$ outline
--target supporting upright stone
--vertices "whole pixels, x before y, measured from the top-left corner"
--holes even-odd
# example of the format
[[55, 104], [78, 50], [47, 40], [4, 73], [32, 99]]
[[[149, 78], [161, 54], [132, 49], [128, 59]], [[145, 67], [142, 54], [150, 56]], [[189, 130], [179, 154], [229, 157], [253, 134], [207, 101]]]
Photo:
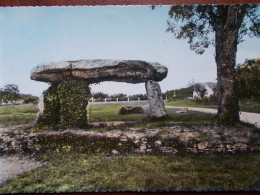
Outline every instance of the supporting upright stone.
[[[53, 83], [43, 94], [43, 101], [41, 104], [40, 102], [38, 103], [42, 105], [38, 108], [37, 124], [41, 126], [55, 126], [59, 124], [60, 122], [60, 104], [58, 96], [58, 90], [57, 92], [58, 83]], [[43, 105], [43, 109], [42, 107]]]
[[150, 116], [153, 118], [158, 118], [165, 117], [166, 115], [165, 105], [164, 104], [161, 92], [160, 85], [154, 81], [150, 80], [149, 80], [147, 81], [146, 81], [145, 85], [150, 108]]
[[87, 126], [87, 108], [88, 100], [90, 97], [90, 91], [88, 83], [77, 81], [63, 81], [65, 82], [61, 82], [58, 86], [58, 95], [60, 103], [60, 122], [61, 126], [66, 127], [81, 127], [83, 128]]
[[40, 96], [38, 100], [37, 110], [37, 114], [36, 118], [34, 122], [34, 124], [36, 124], [39, 118], [39, 117], [43, 115], [44, 107], [44, 96]]
[[90, 97], [90, 91], [88, 83], [80, 81], [66, 81], [62, 82], [53, 84], [45, 91], [44, 96], [44, 101], [39, 101], [38, 115], [36, 124], [43, 126], [53, 126], [51, 127], [59, 126], [64, 128], [75, 127], [81, 127], [83, 128], [87, 126], [87, 110], [88, 100]]

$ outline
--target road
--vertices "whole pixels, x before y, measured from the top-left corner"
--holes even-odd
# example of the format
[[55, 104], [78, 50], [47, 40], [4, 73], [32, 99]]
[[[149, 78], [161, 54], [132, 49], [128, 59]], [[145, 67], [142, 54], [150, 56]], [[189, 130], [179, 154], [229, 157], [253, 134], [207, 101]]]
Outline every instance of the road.
[[[148, 102], [147, 100], [143, 100], [139, 101], [124, 101], [98, 102], [89, 102], [89, 105], [116, 105], [133, 106], [142, 106], [147, 107], [149, 103]], [[259, 129], [260, 127], [260, 114], [256, 113], [242, 112], [240, 112], [240, 120], [244, 122], [250, 123], [256, 125]], [[195, 108], [189, 107], [188, 110], [212, 114], [217, 114], [217, 109], [201, 108]], [[167, 109], [180, 109], [184, 107], [180, 107], [166, 106]], [[165, 102], [166, 104], [166, 101]]]
[[88, 105], [101, 105], [105, 106], [112, 105], [117, 105], [132, 106], [144, 106], [149, 104], [148, 100], [141, 100], [139, 101], [115, 101], [99, 102], [89, 102]]
[[[260, 128], [260, 114], [256, 113], [242, 112], [240, 112], [240, 119], [241, 121], [253, 124], [256, 126]], [[189, 107], [188, 110], [193, 111], [201, 112], [206, 113], [213, 114], [217, 114], [217, 109], [201, 108], [193, 108]], [[170, 106], [166, 106], [166, 108], [182, 109], [181, 108], [183, 107], [176, 107]]]

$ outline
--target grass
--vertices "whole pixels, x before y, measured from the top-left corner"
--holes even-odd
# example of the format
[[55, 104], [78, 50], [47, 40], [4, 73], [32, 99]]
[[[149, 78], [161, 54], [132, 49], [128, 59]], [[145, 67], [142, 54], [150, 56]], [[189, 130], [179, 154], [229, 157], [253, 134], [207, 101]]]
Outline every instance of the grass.
[[30, 123], [35, 119], [37, 112], [37, 108], [34, 106], [26, 106], [22, 107], [14, 106], [1, 106], [0, 109], [0, 124], [5, 125], [20, 125]]
[[240, 104], [240, 110], [243, 111], [247, 112], [260, 113], [260, 104], [259, 102], [247, 101], [241, 101], [239, 102]]
[[215, 154], [205, 155], [170, 156], [156, 155], [144, 155], [132, 157], [118, 158], [103, 158], [100, 154], [90, 155], [82, 153], [68, 152], [51, 152], [40, 156], [41, 159], [46, 161], [50, 164], [50, 168], [43, 168], [39, 170], [26, 173], [8, 182], [0, 189], [0, 193], [62, 192], [88, 191], [129, 190], [173, 190], [180, 189], [185, 190], [198, 189], [246, 190], [260, 189], [260, 154], [220, 155]]
[[166, 106], [170, 106], [183, 107], [192, 107], [209, 108], [215, 108], [215, 105], [211, 102], [195, 101], [188, 100], [184, 99], [180, 99], [178, 100], [170, 101], [166, 103]]
[[171, 120], [176, 122], [180, 125], [185, 126], [202, 125], [206, 126], [217, 125], [218, 120], [217, 119], [214, 115], [204, 113], [194, 112], [188, 112], [188, 113], [180, 115], [173, 115], [171, 118]]
[[[41, 153], [37, 158], [48, 162], [51, 166], [23, 174], [14, 179], [9, 181], [0, 189], [0, 193], [27, 193], [91, 191], [126, 190], [170, 190], [211, 189], [234, 190], [260, 190], [260, 154], [235, 154], [231, 155], [209, 154], [194, 155], [182, 153], [182, 155], [169, 156], [156, 154], [117, 158], [106, 158], [102, 155], [115, 149], [118, 151], [127, 152], [129, 148], [136, 146], [130, 143], [121, 143], [117, 140], [99, 139], [91, 138], [87, 139], [73, 135], [67, 135], [65, 136], [50, 136], [40, 137], [38, 142], [34, 143], [39, 147], [48, 149], [51, 152]], [[117, 113], [121, 106], [88, 106], [89, 112], [88, 118], [93, 121], [99, 120], [103, 121], [116, 120], [136, 120], [137, 124], [131, 124], [121, 125], [121, 129], [128, 126], [158, 128], [169, 125], [173, 121], [181, 125], [187, 126], [200, 125], [216, 125], [216, 119], [213, 115], [193, 112], [177, 115], [173, 114], [167, 109], [168, 117], [164, 119], [150, 122], [143, 120], [146, 115], [118, 115]], [[36, 108], [7, 107], [5, 108], [1, 107], [0, 110], [2, 124], [2, 116], [17, 115], [24, 119], [26, 114], [36, 115]], [[155, 136], [160, 137], [168, 133], [164, 131]], [[203, 140], [208, 138], [204, 135], [199, 135], [199, 139]], [[107, 127], [102, 130], [112, 129], [118, 127]], [[241, 125], [240, 128], [246, 128], [246, 125]]]
[[[207, 108], [216, 108], [216, 107], [212, 101], [193, 101], [185, 99], [177, 99], [179, 100], [170, 101], [166, 103], [166, 106], [184, 107], [190, 107]], [[249, 100], [244, 100], [239, 102], [240, 110], [241, 111], [247, 112], [260, 113], [260, 103], [251, 101]]]
[[[118, 114], [118, 110], [122, 107], [119, 105], [114, 105], [110, 106], [88, 106], [88, 120], [91, 121], [136, 121], [130, 124], [125, 124], [100, 128], [96, 128], [91, 130], [100, 131], [118, 129], [122, 129], [127, 127], [140, 128], [161, 128], [167, 126], [171, 123], [174, 122], [184, 126], [203, 125], [209, 126], [212, 125], [217, 125], [217, 120], [214, 115], [206, 114], [205, 113], [191, 112], [184, 114], [177, 115], [172, 113], [170, 110], [166, 110], [168, 115], [167, 118], [163, 119], [150, 121], [146, 119], [146, 114], [136, 114], [122, 115]], [[26, 124], [31, 122], [36, 118], [37, 108], [33, 106], [19, 107], [9, 106], [7, 107], [0, 107], [0, 123], [3, 125], [19, 125]], [[40, 132], [47, 129], [33, 128], [29, 131]], [[239, 124], [239, 128], [246, 128], [252, 129], [246, 124]]]
[[139, 121], [143, 119], [144, 119], [145, 115], [143, 114], [136, 114], [122, 115], [118, 114], [119, 109], [123, 106], [119, 105], [113, 105], [111, 106], [88, 106], [87, 111], [88, 115], [87, 117], [89, 121]]

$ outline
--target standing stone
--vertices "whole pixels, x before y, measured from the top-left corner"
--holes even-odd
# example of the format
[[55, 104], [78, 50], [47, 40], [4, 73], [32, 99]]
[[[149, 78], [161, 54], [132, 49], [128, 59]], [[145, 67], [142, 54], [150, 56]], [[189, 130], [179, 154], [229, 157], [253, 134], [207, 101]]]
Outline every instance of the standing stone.
[[150, 116], [153, 118], [158, 118], [165, 117], [166, 115], [165, 105], [164, 104], [161, 92], [160, 85], [154, 81], [150, 80], [149, 80], [145, 83], [150, 109]]
[[41, 98], [40, 96], [38, 100], [37, 111], [37, 115], [35, 120], [34, 123], [36, 123], [38, 119], [42, 114], [43, 116], [44, 104], [44, 98], [42, 95]]
[[67, 128], [72, 127], [79, 127], [83, 128], [87, 126], [87, 109], [88, 101], [90, 97], [90, 91], [88, 83], [77, 81], [63, 81], [65, 82], [61, 82], [58, 86], [58, 94], [60, 105], [60, 125]]
[[38, 115], [39, 115], [43, 114], [44, 106], [44, 102], [43, 98], [44, 98], [42, 95], [40, 98], [39, 96], [38, 105]]
[[53, 83], [48, 89], [44, 91], [43, 96], [43, 108], [44, 109], [40, 108], [39, 113], [41, 109], [42, 110], [39, 114], [37, 118], [37, 122], [36, 123], [41, 126], [55, 126], [59, 124], [60, 120], [60, 102], [58, 96], [58, 90], [57, 92], [58, 83]]

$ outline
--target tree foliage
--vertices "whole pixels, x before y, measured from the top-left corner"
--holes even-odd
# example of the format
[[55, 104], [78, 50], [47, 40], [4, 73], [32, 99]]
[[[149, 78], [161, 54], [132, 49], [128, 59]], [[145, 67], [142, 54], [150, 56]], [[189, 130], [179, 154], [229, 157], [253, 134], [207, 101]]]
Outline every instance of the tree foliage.
[[243, 65], [239, 66], [236, 70], [237, 87], [238, 95], [239, 99], [252, 99], [257, 100], [255, 99], [260, 99], [260, 60], [247, 60]]
[[0, 99], [2, 99], [6, 104], [9, 101], [13, 102], [14, 101], [19, 99], [19, 89], [17, 85], [13, 84], [10, 84], [6, 85], [2, 88], [0, 90]]
[[173, 33], [177, 39], [187, 39], [191, 49], [195, 51], [198, 54], [203, 54], [207, 48], [211, 45], [215, 46], [215, 59], [217, 66], [217, 100], [219, 124], [224, 125], [236, 125], [239, 121], [239, 111], [235, 71], [236, 59], [237, 45], [243, 41], [243, 37], [247, 35], [251, 37], [255, 36], [259, 38], [260, 36], [260, 27], [259, 4], [237, 4], [235, 5], [187, 5], [171, 6], [169, 13], [168, 27], [167, 31]]
[[[191, 50], [193, 50], [198, 54], [203, 54], [206, 48], [207, 48], [211, 45], [215, 46], [215, 38], [213, 33], [217, 31], [218, 26], [223, 17], [222, 12], [223, 10], [228, 8], [227, 5], [179, 5], [170, 7], [169, 15], [170, 17], [167, 22], [168, 24], [167, 32], [171, 32], [178, 39], [187, 39]], [[259, 4], [251, 4], [249, 5], [240, 5], [241, 11], [245, 10], [245, 18], [239, 28], [239, 34], [238, 43], [242, 42], [244, 35], [260, 37], [260, 17], [257, 13], [259, 10]]]
[[92, 97], [95, 99], [104, 99], [109, 97], [109, 95], [101, 92], [96, 92], [98, 93], [92, 93]]
[[174, 90], [166, 91], [166, 95], [168, 96], [169, 100], [169, 101], [176, 100], [187, 99], [188, 97], [192, 97], [194, 88], [194, 85], [190, 86], [186, 88], [183, 88]]

